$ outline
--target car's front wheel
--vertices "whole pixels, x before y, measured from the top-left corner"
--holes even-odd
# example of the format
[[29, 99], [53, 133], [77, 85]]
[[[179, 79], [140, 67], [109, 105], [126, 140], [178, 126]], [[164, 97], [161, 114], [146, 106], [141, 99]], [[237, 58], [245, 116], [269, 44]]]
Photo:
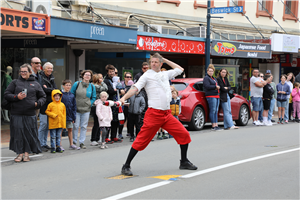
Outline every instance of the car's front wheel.
[[188, 129], [191, 130], [195, 130], [197, 131], [203, 129], [205, 122], [205, 114], [202, 108], [198, 106], [194, 109], [191, 120], [188, 125]]
[[242, 105], [240, 108], [239, 115], [239, 119], [235, 121], [238, 126], [246, 126], [248, 124], [249, 116], [249, 110], [247, 106], [246, 105]]

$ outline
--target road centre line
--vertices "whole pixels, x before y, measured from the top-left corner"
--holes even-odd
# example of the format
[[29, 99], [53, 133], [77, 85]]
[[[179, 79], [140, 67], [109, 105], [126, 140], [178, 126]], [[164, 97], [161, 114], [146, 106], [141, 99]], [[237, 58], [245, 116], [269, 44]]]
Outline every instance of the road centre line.
[[[185, 175], [178, 177], [179, 178], [189, 178], [208, 173], [222, 169], [249, 162], [259, 160], [265, 158], [292, 152], [300, 150], [300, 148], [294, 148], [296, 149], [292, 149], [274, 153], [264, 155], [251, 158], [238, 161], [226, 164], [211, 168], [199, 171]], [[167, 180], [169, 181], [163, 181], [153, 184], [135, 189], [109, 197], [101, 200], [116, 200], [124, 198], [130, 196], [149, 190], [165, 185], [175, 182]]]

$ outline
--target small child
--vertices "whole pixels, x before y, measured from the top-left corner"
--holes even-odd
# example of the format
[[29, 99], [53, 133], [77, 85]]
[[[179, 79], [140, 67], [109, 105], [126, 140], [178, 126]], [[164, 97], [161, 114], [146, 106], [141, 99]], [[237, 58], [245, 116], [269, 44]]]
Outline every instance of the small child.
[[136, 137], [140, 131], [140, 127], [141, 128], [139, 124], [140, 116], [145, 108], [146, 105], [145, 100], [142, 94], [140, 93], [138, 93], [130, 97], [130, 104], [128, 110], [128, 131], [130, 134], [130, 142], [133, 142], [135, 137], [134, 136], [134, 125], [136, 128]]
[[99, 99], [95, 101], [96, 109], [96, 114], [98, 118], [100, 130], [101, 132], [101, 138], [102, 142], [100, 146], [101, 149], [108, 148], [106, 144], [105, 146], [105, 141], [107, 133], [108, 133], [111, 126], [112, 116], [112, 112], [111, 107], [102, 105], [104, 104], [102, 103], [107, 100], [108, 96], [108, 94], [104, 91], [100, 93], [100, 99]]
[[73, 130], [73, 123], [75, 123], [76, 117], [76, 111], [77, 109], [76, 104], [76, 100], [74, 95], [70, 92], [72, 85], [72, 81], [70, 80], [65, 80], [62, 82], [63, 86], [63, 95], [61, 101], [66, 107], [66, 127], [68, 131], [68, 135], [69, 141], [70, 144], [69, 149], [74, 150], [80, 150], [80, 147], [78, 147], [74, 144], [73, 143], [72, 128]]
[[298, 121], [299, 123], [300, 111], [300, 89], [299, 91], [300, 84], [297, 82], [295, 82], [294, 86], [296, 87], [292, 90], [293, 110], [294, 108], [293, 117], [293, 121], [295, 121], [296, 114], [296, 112], [298, 117]]
[[178, 96], [178, 91], [174, 88], [172, 91], [172, 99], [170, 103], [170, 107], [172, 114], [175, 118], [179, 120], [178, 116], [181, 112], [181, 102], [179, 97]]
[[[61, 102], [61, 99], [63, 95], [61, 91], [55, 88], [52, 92], [52, 101], [48, 106], [46, 111], [44, 112], [48, 115], [50, 135], [51, 139], [51, 153], [55, 153], [58, 152], [63, 153], [63, 151], [60, 147], [61, 133], [63, 128], [66, 128], [66, 109], [65, 105]], [[55, 149], [55, 145], [56, 143], [56, 147]]]
[[122, 85], [120, 81], [120, 77], [116, 76], [115, 75], [112, 79], [113, 83], [113, 88], [116, 89], [122, 89]]
[[[172, 95], [172, 99], [170, 103], [171, 114], [177, 119], [179, 120], [178, 116], [181, 112], [181, 102], [179, 97], [178, 96], [178, 92], [174, 86], [171, 86]], [[169, 138], [173, 138], [173, 136], [169, 134]]]

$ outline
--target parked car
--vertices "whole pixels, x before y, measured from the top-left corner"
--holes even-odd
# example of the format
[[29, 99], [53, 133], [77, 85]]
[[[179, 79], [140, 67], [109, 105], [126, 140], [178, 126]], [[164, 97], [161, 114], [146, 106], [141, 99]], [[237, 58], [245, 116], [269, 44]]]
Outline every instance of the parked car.
[[[209, 115], [209, 107], [205, 95], [203, 88], [203, 78], [186, 78], [184, 79], [178, 79], [172, 80], [172, 83], [179, 92], [179, 96], [181, 97], [181, 112], [179, 116], [179, 120], [184, 124], [188, 124], [188, 130], [202, 130], [206, 122], [210, 122]], [[251, 116], [250, 107], [250, 103], [243, 97], [234, 93], [230, 95], [231, 101], [231, 107], [233, 120], [235, 121], [237, 126], [246, 126]], [[218, 116], [218, 121], [221, 122], [223, 121], [223, 111], [220, 105]]]

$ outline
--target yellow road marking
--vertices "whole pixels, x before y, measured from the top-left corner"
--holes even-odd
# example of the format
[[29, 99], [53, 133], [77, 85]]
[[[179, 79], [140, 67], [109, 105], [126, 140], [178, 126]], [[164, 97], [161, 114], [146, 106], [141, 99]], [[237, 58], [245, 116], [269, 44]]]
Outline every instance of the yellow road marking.
[[130, 178], [135, 177], [138, 175], [128, 176], [122, 175], [118, 175], [116, 176], [110, 177], [106, 177], [106, 179], [116, 179], [120, 180]]
[[161, 175], [163, 176], [159, 176], [147, 177], [150, 178], [155, 178], [164, 180], [168, 180], [172, 178], [176, 178], [182, 176], [180, 175]]

